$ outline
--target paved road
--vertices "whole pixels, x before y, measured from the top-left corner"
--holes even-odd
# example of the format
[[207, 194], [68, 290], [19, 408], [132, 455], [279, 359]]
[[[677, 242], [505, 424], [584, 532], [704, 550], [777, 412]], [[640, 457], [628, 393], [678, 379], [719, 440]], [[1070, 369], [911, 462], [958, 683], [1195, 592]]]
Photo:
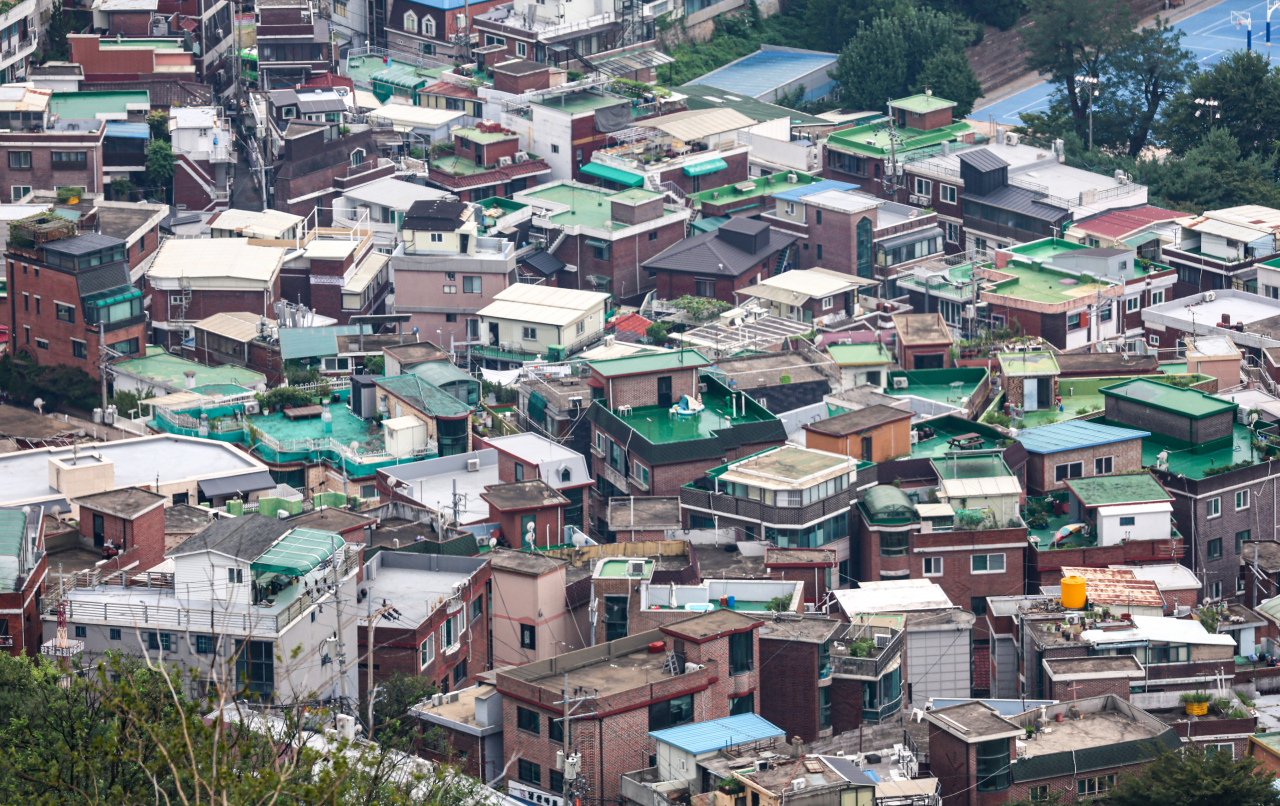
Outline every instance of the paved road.
[[[1248, 11], [1252, 15], [1254, 48], [1263, 52], [1270, 50], [1265, 42], [1266, 13], [1266, 0], [1224, 0], [1175, 23], [1175, 27], [1185, 31], [1183, 46], [1195, 54], [1201, 65], [1212, 65], [1227, 51], [1246, 47], [1246, 32], [1244, 28], [1233, 25], [1230, 19], [1232, 11]], [[1053, 89], [1047, 82], [1042, 82], [974, 111], [970, 117], [984, 119], [992, 118], [996, 124], [1019, 125], [1022, 112], [1042, 112], [1049, 107]], [[1273, 15], [1276, 59], [1280, 60], [1280, 12]]]

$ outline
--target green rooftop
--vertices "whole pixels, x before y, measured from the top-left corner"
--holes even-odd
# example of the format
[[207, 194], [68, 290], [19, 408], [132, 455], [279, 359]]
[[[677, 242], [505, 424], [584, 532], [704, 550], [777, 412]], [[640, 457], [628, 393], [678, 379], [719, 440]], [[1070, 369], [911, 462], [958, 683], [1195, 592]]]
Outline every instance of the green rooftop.
[[832, 359], [837, 365], [844, 366], [875, 365], [893, 362], [893, 357], [881, 343], [876, 342], [861, 344], [833, 344], [828, 346], [827, 350]]
[[719, 432], [741, 424], [776, 420], [773, 416], [749, 398], [745, 411], [739, 406], [735, 415], [733, 405], [728, 399], [708, 393], [703, 395], [704, 408], [695, 414], [683, 417], [670, 413], [670, 407], [660, 406], [634, 407], [627, 416], [619, 415], [615, 409], [612, 413], [624, 424], [654, 445], [713, 438]]
[[1136, 378], [1129, 381], [1100, 389], [1103, 396], [1129, 400], [1193, 419], [1198, 419], [1236, 411], [1238, 404], [1222, 400], [1203, 392], [1143, 378]]
[[1136, 503], [1152, 503], [1172, 500], [1172, 498], [1158, 482], [1147, 472], [1071, 479], [1065, 483], [1086, 507], [1094, 507]]
[[587, 362], [589, 366], [603, 377], [608, 378], [663, 371], [672, 371], [682, 369], [694, 369], [708, 366], [711, 362], [694, 349], [684, 349], [634, 355], [625, 357]]
[[951, 108], [956, 106], [956, 102], [928, 94], [920, 94], [891, 101], [890, 106], [896, 109], [900, 109], [918, 114], [924, 114], [943, 109]]
[[129, 90], [123, 91], [68, 92], [55, 93], [50, 97], [49, 108], [63, 119], [95, 119], [98, 114], [126, 114], [129, 110], [129, 106], [141, 107], [142, 111], [148, 111], [150, 107], [150, 96], [148, 90]]
[[1088, 248], [1085, 245], [1057, 238], [1046, 238], [1030, 242], [1016, 245], [1007, 250], [1013, 253], [1029, 259], [1048, 259], [1064, 252]]
[[445, 153], [430, 159], [430, 169], [453, 176], [469, 176], [488, 172], [494, 169], [476, 164], [472, 159], [454, 154]]
[[[1078, 300], [1084, 297], [1096, 297], [1100, 284], [1093, 282], [1081, 282], [1080, 276], [1038, 267], [1018, 261], [1009, 261], [1004, 268], [994, 270], [1012, 277], [987, 285], [991, 293], [1028, 301], [1049, 304]], [[1118, 283], [1103, 283], [1101, 287], [1105, 290]]]
[[262, 373], [232, 365], [209, 367], [168, 353], [163, 347], [151, 345], [147, 347], [146, 357], [127, 360], [114, 365], [115, 370], [128, 373], [175, 390], [186, 389], [186, 371], [195, 371], [195, 385], [199, 387], [214, 384], [232, 384], [245, 387], [252, 387], [266, 383], [266, 378]]
[[[602, 562], [598, 575], [600, 578], [625, 578], [629, 576], [627, 570], [629, 561], [623, 557], [619, 559], [607, 559]], [[655, 566], [654, 560], [645, 560], [643, 577], [647, 579], [651, 577]]]
[[[889, 373], [889, 381], [886, 385], [885, 393], [891, 395], [920, 397], [957, 406], [961, 406], [971, 399], [988, 376], [987, 370], [982, 367], [966, 367], [962, 368], [897, 371]], [[906, 388], [895, 388], [894, 380], [898, 378], [905, 378], [908, 382]]]
[[453, 68], [444, 66], [429, 68], [421, 68], [405, 62], [398, 62], [393, 59], [385, 65], [383, 59], [377, 56], [359, 56], [347, 59], [347, 66], [346, 75], [359, 85], [367, 87], [371, 85], [373, 76], [394, 67], [402, 68], [415, 74], [420, 71], [420, 75], [433, 82], [438, 79], [441, 74]]
[[[921, 440], [912, 446], [911, 457], [915, 459], [944, 457], [955, 450], [949, 443], [950, 439], [963, 435], [974, 434], [983, 438], [983, 443], [974, 449], [990, 449], [999, 447], [1008, 438], [991, 426], [949, 415], [931, 420], [913, 429], [921, 433]], [[932, 431], [933, 435], [926, 438], [927, 433], [926, 428]]]
[[251, 570], [257, 574], [274, 573], [297, 577], [302, 577], [334, 555], [338, 545], [345, 545], [345, 539], [337, 533], [306, 528], [295, 528], [280, 538], [263, 554], [251, 563]]
[[[1220, 473], [1226, 468], [1241, 463], [1246, 464], [1264, 460], [1262, 456], [1253, 449], [1254, 433], [1247, 426], [1234, 421], [1231, 436], [1207, 443], [1192, 445], [1184, 441], [1157, 434], [1142, 438], [1142, 466], [1154, 467], [1163, 455], [1170, 474], [1184, 476], [1194, 479], [1201, 479]], [[1119, 427], [1132, 427], [1124, 423], [1095, 419], [1097, 423]]]
[[381, 378], [377, 381], [378, 385], [428, 416], [439, 417], [460, 417], [468, 414], [473, 408], [415, 374], [407, 374], [398, 376]]
[[1057, 375], [1060, 370], [1055, 357], [1051, 352], [1044, 351], [1040, 352], [1024, 352], [1002, 353], [998, 355], [1002, 373], [1007, 377]]
[[511, 139], [516, 138], [516, 134], [512, 132], [485, 132], [476, 127], [459, 127], [450, 133], [459, 137], [463, 137], [471, 141], [484, 145], [500, 142]]
[[557, 226], [579, 225], [607, 231], [623, 229], [631, 225], [613, 221], [611, 200], [616, 199], [633, 204], [655, 198], [661, 198], [660, 194], [636, 188], [620, 192], [563, 184], [558, 184], [524, 193], [525, 198], [552, 202], [570, 206], [569, 210], [551, 216], [550, 221]]
[[[830, 126], [831, 122], [825, 119], [754, 99], [741, 94], [727, 91], [710, 85], [696, 84], [687, 84], [680, 87], [678, 91], [686, 97], [686, 105], [689, 110], [710, 109], [732, 109], [756, 121], [763, 122], [789, 117], [791, 126], [807, 125]], [[600, 60], [592, 60], [598, 65]]]
[[[698, 208], [705, 202], [714, 202], [719, 205], [747, 199], [760, 198], [773, 193], [814, 184], [823, 181], [821, 177], [798, 172], [794, 172], [796, 177], [796, 183], [787, 183], [787, 173], [772, 174], [737, 184], [713, 188], [688, 195], [694, 207]], [[749, 190], [743, 189], [749, 184], [753, 187]]]
[[940, 477], [949, 480], [992, 478], [1014, 475], [999, 453], [993, 452], [984, 454], [967, 454], [961, 453], [946, 457], [934, 457], [933, 463]]
[[572, 92], [556, 95], [545, 95], [532, 100], [532, 103], [549, 108], [561, 109], [572, 114], [583, 113], [623, 103], [628, 103], [627, 99], [616, 96], [603, 94], [593, 90], [578, 90]]
[[[827, 144], [839, 150], [874, 157], [884, 157], [890, 153], [890, 136], [888, 127], [880, 124], [872, 124], [832, 133], [827, 140]], [[945, 142], [956, 140], [973, 130], [967, 123], [959, 122], [927, 131], [906, 127], [896, 127], [895, 132], [900, 141], [895, 147], [899, 155], [916, 149], [939, 145]]]
[[163, 50], [184, 50], [182, 39], [144, 39], [134, 38], [120, 39], [101, 37], [99, 43], [100, 49], [106, 50], [110, 49], [144, 47], [148, 46]]

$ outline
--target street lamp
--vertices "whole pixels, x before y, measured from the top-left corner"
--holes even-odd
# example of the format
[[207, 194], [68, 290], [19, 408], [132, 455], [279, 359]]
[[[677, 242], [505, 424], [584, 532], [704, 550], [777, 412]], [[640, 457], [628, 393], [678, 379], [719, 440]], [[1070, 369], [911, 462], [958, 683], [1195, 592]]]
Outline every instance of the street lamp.
[[1221, 116], [1218, 110], [1220, 106], [1220, 102], [1212, 98], [1194, 98], [1194, 104], [1203, 108], [1196, 111], [1195, 116], [1200, 118], [1202, 111], [1208, 112], [1208, 117], [1211, 126], [1213, 120], [1220, 119]]
[[1098, 95], [1098, 85], [1101, 83], [1098, 77], [1091, 75], [1075, 76], [1076, 84], [1083, 84], [1090, 87], [1089, 94], [1089, 150], [1092, 151], [1093, 147], [1093, 110], [1094, 100]]

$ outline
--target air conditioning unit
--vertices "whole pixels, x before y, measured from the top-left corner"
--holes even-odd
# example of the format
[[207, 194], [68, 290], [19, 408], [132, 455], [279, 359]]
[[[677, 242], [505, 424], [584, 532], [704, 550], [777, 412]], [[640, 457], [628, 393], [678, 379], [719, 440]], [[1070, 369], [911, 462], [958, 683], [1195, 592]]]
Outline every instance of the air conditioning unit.
[[465, 583], [461, 582], [456, 582], [451, 586], [452, 593], [452, 597], [456, 599], [460, 598], [465, 587]]
[[627, 572], [628, 576], [643, 576], [645, 563], [644, 560], [628, 560], [627, 565]]
[[807, 781], [801, 777], [797, 779], [794, 779], [790, 782], [792, 791], [799, 791], [805, 789], [807, 785]]
[[467, 464], [467, 468], [468, 472], [478, 472], [480, 469], [480, 461], [478, 457], [468, 459]]
[[797, 175], [794, 173], [788, 173], [786, 181], [791, 184], [796, 184], [798, 181]]
[[874, 637], [875, 648], [885, 648], [892, 642], [892, 635], [882, 634], [876, 634]]
[[1203, 298], [1203, 302], [1213, 302], [1216, 298], [1216, 293], [1212, 291], [1208, 291], [1204, 293]]
[[500, 349], [504, 351], [510, 351], [512, 347], [511, 343], [507, 342], [502, 342], [504, 343], [500, 343]]
[[570, 407], [575, 410], [582, 408], [582, 396], [571, 396], [569, 400]]
[[514, 156], [514, 162], [517, 164], [521, 164], [529, 161], [529, 156], [527, 152], [521, 151], [517, 151]]
[[910, 442], [912, 445], [919, 444], [920, 436], [918, 431], [912, 430], [910, 437]]
[[908, 388], [908, 378], [904, 377], [895, 377], [893, 380], [893, 388], [896, 390], [903, 390]]
[[909, 203], [917, 205], [925, 205], [929, 203], [929, 197], [913, 194], [909, 196]]
[[431, 699], [432, 705], [438, 707], [443, 704], [444, 700], [444, 695], [439, 693], [432, 695]]
[[687, 663], [684, 668], [684, 673], [691, 673], [703, 670], [706, 666], [694, 663]]
[[699, 383], [698, 387], [699, 393], [705, 393], [707, 390], [707, 383]]
[[257, 400], [249, 400], [244, 405], [244, 413], [247, 415], [256, 415], [260, 413], [260, 407]]
[[1019, 134], [1014, 132], [1007, 132], [1005, 135], [1005, 144], [1011, 146], [1019, 146]]
[[458, 702], [460, 698], [460, 694], [456, 691], [446, 695], [446, 703], [454, 703]]
[[497, 163], [498, 167], [506, 167], [511, 165], [512, 161], [510, 157], [503, 156], [505, 157], [499, 157]]

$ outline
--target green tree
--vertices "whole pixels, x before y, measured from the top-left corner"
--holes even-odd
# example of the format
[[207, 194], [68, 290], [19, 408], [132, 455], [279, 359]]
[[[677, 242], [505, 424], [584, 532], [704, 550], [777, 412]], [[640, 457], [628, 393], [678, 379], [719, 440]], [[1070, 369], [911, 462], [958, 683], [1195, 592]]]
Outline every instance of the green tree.
[[151, 140], [161, 140], [167, 142], [171, 139], [168, 126], [169, 118], [168, 114], [161, 110], [157, 110], [150, 113], [146, 116], [146, 122], [149, 128]]
[[1236, 761], [1230, 753], [1206, 751], [1196, 744], [1188, 744], [1179, 752], [1166, 752], [1135, 776], [1123, 776], [1107, 797], [1110, 806], [1202, 806], [1207, 803], [1216, 806], [1276, 806], [1280, 801], [1280, 794], [1272, 787], [1276, 776], [1263, 770], [1256, 759], [1245, 755]]
[[[429, 698], [439, 690], [429, 678], [396, 673], [384, 681], [376, 684], [377, 692], [374, 708], [374, 738], [380, 743], [403, 750], [416, 752], [421, 737], [418, 719], [408, 713], [411, 708]], [[362, 713], [367, 713], [367, 700], [362, 707]]]
[[1130, 156], [1137, 157], [1148, 142], [1161, 107], [1185, 85], [1186, 77], [1198, 73], [1198, 66], [1194, 54], [1180, 45], [1184, 33], [1157, 16], [1155, 24], [1131, 37], [1108, 60], [1106, 82], [1100, 94], [1096, 115], [1112, 119], [1124, 139], [1116, 144], [1125, 147]]
[[[1197, 146], [1211, 129], [1220, 126], [1226, 128], [1236, 140], [1242, 153], [1248, 155], [1271, 152], [1273, 139], [1280, 130], [1280, 69], [1269, 66], [1265, 56], [1257, 52], [1236, 50], [1228, 53], [1209, 70], [1194, 72], [1183, 90], [1174, 95], [1166, 104], [1160, 134], [1164, 144], [1176, 154], [1182, 154]], [[1216, 108], [1196, 103], [1196, 99], [1211, 99], [1219, 103]]]
[[936, 52], [925, 61], [910, 91], [921, 94], [927, 87], [937, 96], [957, 102], [952, 114], [956, 120], [966, 117], [972, 110], [974, 102], [983, 95], [980, 83], [970, 67], [968, 59], [963, 50], [955, 47]]
[[57, 61], [65, 61], [69, 57], [68, 34], [74, 32], [74, 23], [69, 12], [64, 11], [61, 0], [55, 0], [50, 10], [50, 17], [48, 26], [45, 32], [47, 46], [42, 53], [46, 60]]
[[653, 344], [658, 345], [665, 344], [669, 335], [667, 325], [662, 322], [652, 322], [646, 330], [646, 335], [652, 340]]
[[385, 374], [385, 360], [383, 356], [379, 355], [373, 356], [366, 356], [363, 360], [365, 371], [370, 374], [380, 376]]
[[152, 187], [161, 189], [166, 198], [174, 175], [174, 157], [170, 144], [162, 140], [153, 140], [146, 145], [145, 160], [147, 180]]
[[1026, 10], [1026, 3], [1022, 0], [970, 0], [967, 4], [969, 14], [976, 21], [996, 27], [1002, 30], [1006, 30], [1012, 27]]
[[1038, 0], [1029, 12], [1030, 24], [1022, 32], [1022, 40], [1028, 54], [1026, 64], [1028, 70], [1049, 75], [1051, 80], [1061, 88], [1078, 136], [1086, 138], [1088, 128], [1087, 99], [1082, 98], [1077, 76], [1103, 76], [1105, 61], [1127, 43], [1132, 34], [1130, 13], [1127, 4], [1106, 0]]
[[[883, 110], [890, 99], [905, 97], [919, 84], [925, 67], [935, 55], [956, 50], [962, 57], [965, 44], [954, 17], [929, 8], [909, 8], [892, 16], [883, 15], [861, 25], [840, 54], [831, 76], [838, 82], [843, 103], [850, 108]], [[957, 90], [976, 84], [971, 68], [956, 58], [948, 62], [957, 72], [946, 85]], [[938, 90], [939, 97], [948, 97]], [[969, 106], [975, 98], [968, 98]], [[948, 98], [959, 102], [963, 99]]]
[[808, 0], [803, 16], [803, 26], [797, 26], [806, 38], [807, 45], [814, 49], [838, 53], [855, 35], [861, 25], [871, 23], [877, 16], [894, 16], [905, 12], [913, 4], [908, 0]]

